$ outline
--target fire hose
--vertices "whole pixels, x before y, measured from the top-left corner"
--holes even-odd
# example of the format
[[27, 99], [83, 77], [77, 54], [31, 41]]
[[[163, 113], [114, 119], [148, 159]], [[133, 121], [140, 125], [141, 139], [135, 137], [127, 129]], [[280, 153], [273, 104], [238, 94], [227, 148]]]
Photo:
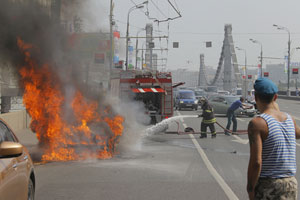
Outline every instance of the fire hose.
[[[193, 128], [189, 127], [187, 127], [186, 126], [185, 131], [181, 131], [179, 130], [180, 126], [178, 121], [175, 121], [175, 122], [177, 125], [177, 132], [164, 132], [167, 134], [172, 134], [177, 133], [178, 135], [195, 134], [199, 134], [202, 132], [195, 132]], [[217, 132], [217, 134], [224, 134], [225, 131], [228, 132], [232, 134], [233, 135], [239, 135], [248, 134], [248, 131], [246, 130], [238, 130], [237, 132], [233, 132], [233, 131], [227, 129], [218, 122], [216, 122], [217, 125], [224, 130], [223, 132]]]

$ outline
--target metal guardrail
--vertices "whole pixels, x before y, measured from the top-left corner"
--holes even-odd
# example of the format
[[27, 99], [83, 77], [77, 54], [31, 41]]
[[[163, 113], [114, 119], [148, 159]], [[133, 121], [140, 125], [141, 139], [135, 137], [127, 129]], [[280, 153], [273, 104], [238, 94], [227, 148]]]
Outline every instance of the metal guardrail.
[[300, 102], [300, 96], [296, 96], [296, 91], [292, 91], [290, 92], [290, 96], [286, 96], [286, 91], [278, 91], [278, 97], [279, 99], [294, 100], [299, 100]]

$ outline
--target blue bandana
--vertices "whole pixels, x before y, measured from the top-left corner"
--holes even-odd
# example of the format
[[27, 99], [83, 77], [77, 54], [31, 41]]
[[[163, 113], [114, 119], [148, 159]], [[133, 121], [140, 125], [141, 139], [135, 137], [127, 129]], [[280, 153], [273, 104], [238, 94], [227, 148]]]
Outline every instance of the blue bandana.
[[270, 79], [266, 78], [258, 78], [255, 82], [254, 86], [255, 92], [259, 93], [260, 94], [267, 94], [265, 95], [271, 94], [269, 95], [276, 94], [278, 92], [278, 88], [277, 87]]

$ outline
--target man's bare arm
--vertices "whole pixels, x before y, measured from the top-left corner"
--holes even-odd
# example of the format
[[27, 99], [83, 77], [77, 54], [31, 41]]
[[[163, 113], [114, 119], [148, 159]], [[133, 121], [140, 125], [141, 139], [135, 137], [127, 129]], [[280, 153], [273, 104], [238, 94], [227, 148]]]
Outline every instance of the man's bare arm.
[[260, 175], [262, 160], [261, 156], [262, 154], [262, 140], [261, 133], [265, 128], [266, 124], [262, 118], [257, 117], [251, 120], [248, 126], [248, 135], [250, 146], [250, 156], [248, 168], [248, 175], [247, 190], [250, 198], [251, 200], [251, 195], [254, 195], [254, 190]]
[[300, 139], [300, 128], [296, 123], [295, 119], [293, 118], [292, 117], [295, 127], [295, 129], [296, 139]]
[[254, 106], [249, 106], [243, 103], [242, 105], [242, 109], [246, 110], [244, 109], [250, 109]]

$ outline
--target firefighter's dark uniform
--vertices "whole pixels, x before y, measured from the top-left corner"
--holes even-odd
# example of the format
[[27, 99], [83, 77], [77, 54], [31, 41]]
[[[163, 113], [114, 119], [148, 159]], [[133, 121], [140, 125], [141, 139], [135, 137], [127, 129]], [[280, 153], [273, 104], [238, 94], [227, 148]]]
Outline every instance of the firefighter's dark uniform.
[[212, 135], [211, 137], [214, 138], [216, 137], [216, 132], [215, 128], [214, 123], [216, 123], [216, 118], [215, 118], [213, 109], [210, 104], [206, 101], [204, 101], [202, 106], [201, 107], [203, 111], [202, 115], [201, 115], [203, 118], [201, 124], [201, 134], [200, 138], [206, 138], [207, 136], [207, 127], [209, 127]]

